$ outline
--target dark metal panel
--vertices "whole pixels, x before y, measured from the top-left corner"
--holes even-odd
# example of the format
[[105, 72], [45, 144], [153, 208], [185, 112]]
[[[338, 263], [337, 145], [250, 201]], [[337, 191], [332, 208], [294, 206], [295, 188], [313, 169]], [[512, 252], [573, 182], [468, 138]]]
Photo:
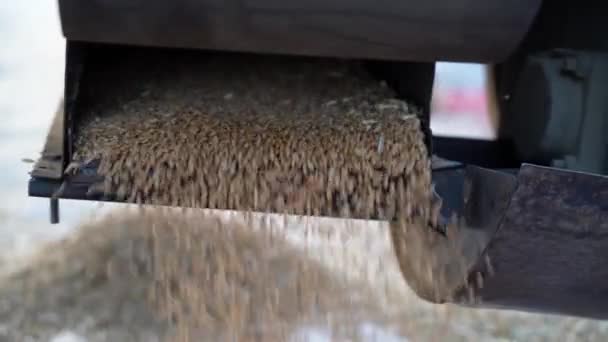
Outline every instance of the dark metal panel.
[[79, 96], [81, 81], [84, 65], [84, 60], [87, 49], [87, 44], [68, 41], [66, 45], [65, 78], [64, 96], [56, 112], [43, 149], [41, 157], [36, 163], [31, 173], [33, 177], [54, 179], [58, 180], [62, 178], [64, 169], [72, 154], [72, 147], [74, 127], [74, 118]]
[[34, 197], [82, 200], [103, 201], [112, 201], [115, 199], [110, 196], [105, 196], [100, 193], [92, 193], [90, 190], [93, 185], [98, 182], [103, 182], [103, 178], [96, 175], [96, 166], [92, 167], [84, 167], [72, 175], [66, 175], [63, 180], [55, 180], [37, 177], [32, 177], [29, 182], [28, 187], [28, 195]]
[[[602, 319], [608, 319], [608, 237], [608, 177], [530, 165], [523, 165], [519, 173], [517, 189], [513, 195], [501, 225], [486, 249], [486, 253], [491, 261], [491, 271], [483, 261], [473, 273], [480, 272], [486, 275], [483, 287], [474, 290], [481, 301], [478, 306], [571, 315]], [[465, 299], [468, 295], [464, 290], [461, 297]], [[473, 275], [469, 283], [475, 284]]]
[[91, 0], [59, 0], [64, 35], [71, 40], [137, 45], [212, 49], [341, 57], [422, 61], [449, 60], [458, 61], [497, 62], [506, 58], [523, 38], [537, 13], [541, 0], [429, 0], [425, 1], [403, 0], [314, 0], [308, 1], [248, 0]]
[[[411, 240], [425, 244], [419, 248], [425, 254], [416, 256], [429, 262], [434, 271], [433, 278], [427, 278], [426, 268], [414, 268], [408, 261], [407, 249], [395, 248], [405, 280], [420, 297], [435, 303], [453, 302], [470, 307], [504, 309], [576, 316], [599, 319], [608, 319], [608, 226], [608, 176], [524, 164], [518, 172], [490, 170], [472, 166], [440, 169], [433, 172], [437, 192], [444, 200], [448, 214], [457, 213], [460, 218], [458, 227], [449, 226], [446, 231], [426, 229], [427, 238]], [[459, 272], [464, 267], [469, 279], [463, 279]], [[413, 233], [407, 232], [409, 238], [415, 238], [416, 229], [412, 229]]]
[[46, 142], [42, 151], [41, 156], [37, 161], [32, 170], [31, 175], [34, 177], [48, 178], [57, 180], [62, 178], [63, 174], [64, 152], [64, 125], [65, 121], [64, 112], [64, 101], [62, 100], [57, 109], [52, 123], [46, 138]]

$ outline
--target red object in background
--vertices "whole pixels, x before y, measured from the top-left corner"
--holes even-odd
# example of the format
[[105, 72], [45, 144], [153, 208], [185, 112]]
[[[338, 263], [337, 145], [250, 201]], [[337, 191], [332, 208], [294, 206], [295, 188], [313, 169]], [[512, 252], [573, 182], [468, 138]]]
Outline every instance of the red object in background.
[[434, 102], [433, 106], [435, 111], [453, 113], [458, 112], [487, 113], [487, 100], [484, 88], [476, 89], [471, 89], [453, 88], [449, 89], [438, 90], [435, 94], [433, 101]]

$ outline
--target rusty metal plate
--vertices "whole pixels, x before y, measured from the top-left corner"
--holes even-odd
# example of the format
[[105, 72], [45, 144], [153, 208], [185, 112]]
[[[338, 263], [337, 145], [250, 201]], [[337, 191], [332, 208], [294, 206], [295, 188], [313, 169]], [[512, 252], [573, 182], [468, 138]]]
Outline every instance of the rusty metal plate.
[[[485, 252], [490, 261], [490, 269], [482, 261], [472, 273], [481, 272], [485, 279], [482, 288], [476, 288], [475, 293], [479, 301], [475, 306], [510, 309], [608, 319], [608, 229], [608, 177], [604, 176], [531, 165], [523, 165], [517, 177], [517, 188], [512, 197], [499, 227], [490, 242]], [[462, 291], [460, 298], [466, 298], [466, 291]]]

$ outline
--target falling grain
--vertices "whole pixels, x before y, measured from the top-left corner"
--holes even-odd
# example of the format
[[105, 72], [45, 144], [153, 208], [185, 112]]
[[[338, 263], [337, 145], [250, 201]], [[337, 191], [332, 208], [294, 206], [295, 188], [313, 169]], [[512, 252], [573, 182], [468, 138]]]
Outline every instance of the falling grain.
[[[189, 60], [124, 59], [124, 65], [114, 70], [92, 70], [88, 76], [93, 86], [83, 96], [83, 115], [77, 122], [77, 139], [70, 173], [78, 172], [83, 164], [95, 163], [104, 181], [89, 190], [127, 202], [199, 208], [230, 209], [288, 214], [389, 220], [394, 250], [409, 285], [423, 298], [440, 301], [463, 282], [464, 263], [447, 273], [440, 267], [457, 254], [432, 255], [433, 246], [454, 243], [442, 241], [436, 228], [440, 204], [433, 203], [430, 164], [417, 109], [396, 97], [392, 90], [368, 75], [359, 63], [250, 56], [212, 56], [201, 61]], [[149, 311], [156, 312], [150, 319], [163, 321], [172, 330], [171, 337], [180, 341], [197, 340], [201, 337], [234, 340], [280, 340], [298, 323], [345, 310], [354, 315], [351, 289], [299, 252], [289, 249], [281, 236], [271, 231], [252, 231], [247, 223], [224, 222], [211, 217], [168, 214], [166, 210], [109, 220], [104, 225], [124, 228], [124, 232], [114, 229], [110, 239], [98, 241], [95, 248], [83, 237], [71, 247], [87, 255], [78, 266], [93, 278], [108, 282], [129, 280], [140, 285]], [[360, 298], [372, 298], [363, 285], [358, 288]], [[375, 309], [370, 303], [356, 303], [369, 312]], [[114, 87], [106, 87], [108, 78]]]

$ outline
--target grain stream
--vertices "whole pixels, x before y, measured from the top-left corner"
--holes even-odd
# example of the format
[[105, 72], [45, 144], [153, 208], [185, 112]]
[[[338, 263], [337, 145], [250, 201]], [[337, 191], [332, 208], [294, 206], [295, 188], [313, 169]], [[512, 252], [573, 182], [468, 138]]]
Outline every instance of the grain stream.
[[99, 96], [108, 89], [95, 91], [85, 107], [88, 114], [79, 123], [75, 152], [75, 163], [100, 162], [98, 171], [106, 180], [95, 186], [90, 191], [133, 203], [149, 203], [174, 206], [367, 219], [391, 220], [391, 236], [401, 269], [409, 284], [420, 297], [437, 302], [443, 301], [461, 286], [473, 261], [464, 258], [462, 246], [456, 237], [448, 239], [429, 226], [436, 226], [440, 203], [433, 203], [430, 164], [417, 109], [396, 97], [392, 89], [370, 76], [359, 63], [244, 55], [212, 55], [202, 61], [191, 58], [164, 60], [162, 72], [150, 73], [158, 59], [139, 59], [92, 75], [92, 84], [104, 84], [104, 78], [120, 79], [114, 96]]
[[[68, 172], [78, 172], [81, 165], [96, 163], [104, 181], [91, 187], [90, 192], [132, 203], [351, 218], [391, 220], [391, 235], [401, 269], [418, 296], [437, 301], [461, 284], [466, 266], [445, 274], [445, 260], [459, 261], [455, 252], [436, 258], [424, 252], [431, 249], [440, 236], [430, 225], [436, 223], [438, 211], [432, 200], [430, 163], [416, 108], [397, 98], [390, 88], [369, 76], [358, 63], [251, 56], [210, 56], [206, 59], [125, 59], [119, 67], [94, 69], [87, 74], [91, 85], [82, 95], [84, 114], [77, 122], [74, 161]], [[341, 313], [356, 322], [357, 312], [381, 318], [377, 305], [352, 298], [375, 298], [367, 286], [333, 276], [310, 259], [287, 248], [282, 236], [261, 231], [252, 232], [248, 223], [222, 222], [211, 217], [168, 214], [164, 208], [153, 213], [112, 219], [102, 225], [113, 228], [113, 237], [100, 243], [102, 253], [95, 249], [91, 231], [84, 229], [78, 242], [65, 251], [78, 250], [84, 255], [64, 257], [58, 265], [69, 265], [68, 259], [79, 260], [77, 271], [51, 271], [49, 277], [85, 275], [85, 286], [117, 278], [120, 288], [146, 295], [145, 307], [150, 321], [165, 322], [169, 338], [184, 341], [201, 339], [287, 340], [296, 324]], [[110, 79], [115, 87], [104, 87]], [[341, 331], [353, 333], [343, 326]]]
[[135, 66], [125, 61], [123, 67], [101, 72], [92, 84], [104, 84], [103, 77], [122, 78], [119, 84], [131, 91], [117, 91], [120, 101], [112, 101], [114, 97], [96, 97], [88, 103], [88, 115], [81, 121], [76, 148], [76, 162], [100, 161], [99, 172], [106, 180], [90, 190], [129, 202], [177, 206], [365, 219], [390, 220], [394, 247], [409, 285], [423, 298], [436, 302], [444, 302], [460, 287], [469, 285], [465, 282], [468, 270], [477, 259], [481, 247], [462, 240], [458, 225], [453, 223], [448, 236], [437, 232], [440, 201], [433, 201], [430, 164], [417, 109], [397, 97], [391, 88], [370, 76], [360, 63], [244, 55], [212, 55], [202, 61], [190, 58], [163, 63], [164, 74], [150, 75], [152, 68], [137, 58]]

